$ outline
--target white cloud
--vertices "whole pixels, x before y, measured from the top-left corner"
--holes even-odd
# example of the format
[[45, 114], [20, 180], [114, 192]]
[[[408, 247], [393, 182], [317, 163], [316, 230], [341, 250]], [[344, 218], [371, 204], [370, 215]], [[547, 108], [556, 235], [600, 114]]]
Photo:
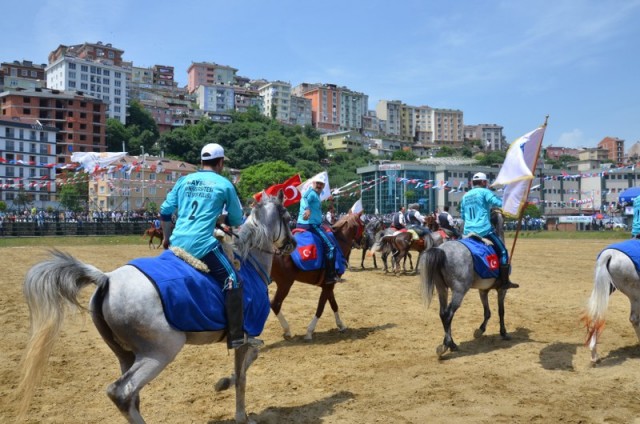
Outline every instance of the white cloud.
[[562, 133], [558, 138], [558, 146], [567, 147], [572, 147], [576, 148], [579, 147], [583, 147], [587, 145], [587, 141], [583, 133], [580, 129], [574, 129], [571, 131]]

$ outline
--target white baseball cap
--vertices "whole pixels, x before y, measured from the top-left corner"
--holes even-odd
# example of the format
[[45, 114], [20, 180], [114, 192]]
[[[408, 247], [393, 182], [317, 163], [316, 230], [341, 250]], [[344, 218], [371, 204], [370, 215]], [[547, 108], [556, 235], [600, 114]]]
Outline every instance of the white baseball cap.
[[487, 181], [487, 177], [485, 173], [479, 172], [475, 174], [474, 174], [472, 178], [473, 181]]
[[326, 184], [324, 180], [321, 176], [316, 176], [312, 178], [311, 182], [314, 184], [318, 182], [324, 184]]
[[224, 151], [223, 147], [216, 143], [209, 143], [202, 148], [201, 153], [201, 160], [210, 160], [218, 158], [226, 158], [224, 155]]

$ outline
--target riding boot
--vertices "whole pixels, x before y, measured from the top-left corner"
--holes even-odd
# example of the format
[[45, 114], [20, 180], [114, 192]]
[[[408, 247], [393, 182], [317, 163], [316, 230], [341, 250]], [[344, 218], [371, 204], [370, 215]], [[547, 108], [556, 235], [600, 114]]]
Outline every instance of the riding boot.
[[499, 272], [500, 288], [518, 288], [519, 284], [511, 282], [509, 278], [510, 265], [506, 264], [508, 265], [500, 265]]
[[325, 276], [325, 284], [333, 284], [337, 282], [338, 278], [336, 272], [335, 265], [335, 261], [332, 257], [331, 259], [327, 258], [326, 257]]
[[235, 289], [230, 289], [225, 292], [225, 310], [227, 321], [227, 344], [229, 349], [236, 349], [247, 343], [257, 347], [263, 343], [260, 339], [250, 338], [244, 333], [243, 294], [243, 288], [233, 288]]

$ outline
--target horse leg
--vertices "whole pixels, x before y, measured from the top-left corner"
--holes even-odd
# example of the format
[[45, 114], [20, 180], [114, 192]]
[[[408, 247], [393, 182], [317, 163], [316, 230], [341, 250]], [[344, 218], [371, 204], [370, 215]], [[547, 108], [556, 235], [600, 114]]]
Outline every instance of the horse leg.
[[339, 314], [339, 311], [337, 302], [335, 298], [334, 289], [330, 290], [328, 300], [334, 314], [335, 321], [339, 331], [341, 332], [346, 331], [347, 327], [342, 321]]
[[[361, 265], [361, 269], [364, 269], [364, 262], [367, 249], [366, 247], [363, 247], [362, 252]], [[375, 262], [375, 259], [374, 260]]]
[[376, 256], [375, 253], [372, 255], [374, 267], [375, 269], [379, 269], [378, 268], [376, 260]]
[[254, 421], [249, 421], [246, 411], [245, 397], [246, 393], [246, 375], [248, 369], [258, 355], [258, 348], [246, 344], [235, 350], [234, 355], [235, 370], [236, 406], [235, 421], [240, 424], [251, 423]]
[[[333, 290], [333, 284], [329, 285], [323, 285], [318, 303], [317, 309], [315, 314], [307, 328], [307, 332], [304, 338], [306, 340], [312, 340], [315, 329], [319, 320], [322, 315], [326, 303], [329, 297], [329, 292]], [[337, 303], [336, 306], [337, 309]]]
[[461, 305], [464, 293], [461, 293], [453, 291], [451, 303], [446, 306], [446, 294], [444, 294], [444, 304], [443, 301], [443, 297], [442, 290], [438, 289], [441, 307], [440, 310], [440, 316], [445, 333], [442, 345], [438, 347], [436, 351], [440, 358], [448, 350], [457, 351], [458, 347], [452, 338], [451, 329], [452, 321], [456, 311]]
[[291, 339], [292, 336], [289, 324], [283, 314], [281, 310], [284, 299], [287, 297], [294, 280], [281, 282], [276, 281], [277, 287], [276, 292], [271, 302], [271, 308], [278, 320], [283, 330], [283, 337], [286, 339]]
[[506, 327], [504, 321], [504, 311], [505, 313], [504, 303], [507, 291], [506, 289], [499, 289], [497, 297], [498, 299], [498, 309], [500, 324], [500, 334], [503, 340], [510, 340], [511, 336], [507, 332]]
[[479, 295], [483, 306], [484, 314], [484, 319], [479, 328], [475, 330], [474, 334], [474, 338], [479, 338], [484, 334], [486, 330], [487, 324], [491, 316], [491, 313], [488, 300], [488, 290], [479, 290]]

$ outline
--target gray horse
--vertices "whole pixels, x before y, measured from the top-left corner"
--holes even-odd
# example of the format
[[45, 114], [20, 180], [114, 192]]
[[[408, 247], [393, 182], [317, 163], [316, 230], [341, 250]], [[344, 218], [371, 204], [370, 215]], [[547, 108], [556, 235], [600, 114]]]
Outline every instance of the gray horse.
[[[440, 306], [439, 314], [445, 331], [443, 343], [435, 350], [440, 358], [449, 350], [456, 351], [458, 347], [453, 340], [451, 332], [452, 321], [455, 313], [460, 306], [465, 295], [471, 288], [478, 289], [484, 312], [484, 320], [474, 334], [476, 338], [484, 334], [491, 313], [488, 301], [488, 294], [491, 289], [496, 289], [498, 293], [498, 307], [500, 322], [500, 334], [504, 340], [509, 340], [504, 321], [504, 304], [507, 288], [498, 288], [496, 279], [482, 279], [474, 272], [473, 259], [468, 248], [458, 241], [450, 241], [439, 246], [428, 249], [420, 258], [420, 272], [421, 290], [424, 301], [429, 306], [433, 297], [434, 287], [437, 289]], [[494, 210], [491, 217], [494, 228], [499, 237], [503, 240], [503, 217], [500, 211]], [[451, 302], [448, 303], [449, 290], [452, 294]]]
[[[67, 306], [80, 307], [77, 297], [82, 288], [91, 284], [98, 286], [90, 301], [89, 309], [94, 323], [104, 340], [119, 359], [122, 375], [108, 387], [107, 394], [129, 423], [145, 423], [139, 409], [141, 389], [158, 375], [177, 355], [185, 344], [204, 344], [224, 342], [226, 331], [194, 332], [183, 332], [172, 327], [165, 317], [162, 304], [155, 285], [138, 269], [130, 265], [123, 266], [109, 273], [105, 273], [62, 252], [54, 251], [53, 257], [32, 267], [27, 274], [23, 290], [29, 306], [32, 332], [25, 356], [22, 379], [18, 391], [21, 401], [19, 417], [23, 418], [26, 414], [36, 385], [41, 378], [53, 345], [59, 334]], [[241, 228], [236, 246], [236, 253], [254, 264], [263, 281], [268, 283], [275, 247], [289, 253], [296, 247], [289, 225], [290, 216], [282, 205], [283, 195], [281, 190], [277, 197], [263, 196]], [[258, 347], [247, 344], [234, 351], [234, 375], [219, 381], [215, 389], [224, 391], [234, 382], [236, 391], [236, 406], [235, 419], [238, 424], [250, 422], [245, 407], [246, 371], [258, 355]]]
[[[601, 252], [597, 260], [595, 271], [594, 286], [583, 319], [588, 332], [586, 342], [589, 346], [591, 353], [591, 363], [595, 366], [600, 360], [597, 350], [597, 341], [604, 328], [605, 322], [605, 314], [607, 310], [610, 295], [617, 289], [629, 298], [631, 307], [629, 319], [640, 341], [640, 278], [632, 260], [624, 253], [618, 250], [607, 248]], [[635, 243], [640, 243], [640, 241], [631, 241]]]

